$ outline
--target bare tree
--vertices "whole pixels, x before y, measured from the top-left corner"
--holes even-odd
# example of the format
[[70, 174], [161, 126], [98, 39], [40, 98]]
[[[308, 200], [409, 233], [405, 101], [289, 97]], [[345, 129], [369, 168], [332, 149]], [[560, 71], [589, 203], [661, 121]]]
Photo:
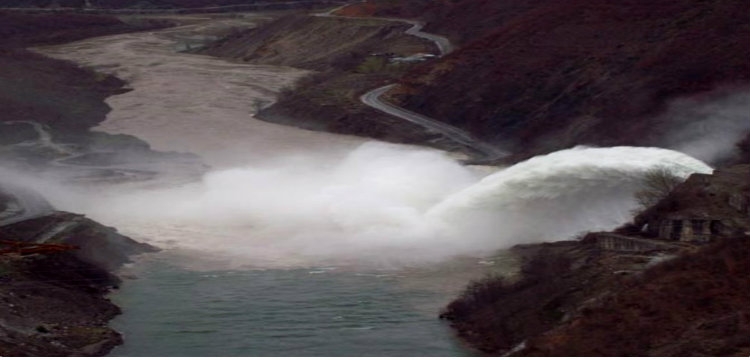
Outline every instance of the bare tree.
[[669, 194], [675, 187], [684, 181], [681, 177], [674, 175], [668, 168], [661, 167], [648, 171], [645, 175], [642, 181], [642, 189], [635, 193], [635, 198], [640, 207], [640, 210], [644, 210], [654, 205]]

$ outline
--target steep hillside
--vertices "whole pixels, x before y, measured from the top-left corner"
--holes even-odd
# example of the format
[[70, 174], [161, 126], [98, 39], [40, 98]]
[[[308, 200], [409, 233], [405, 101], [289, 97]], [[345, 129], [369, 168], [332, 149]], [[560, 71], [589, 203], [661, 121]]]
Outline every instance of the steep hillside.
[[[426, 64], [411, 72], [402, 80], [403, 86], [392, 93], [394, 100], [408, 108], [464, 128], [485, 139], [513, 145], [514, 150], [539, 153], [583, 143], [604, 145], [653, 143], [658, 137], [651, 116], [662, 110], [667, 101], [678, 96], [705, 92], [720, 86], [740, 86], [750, 82], [750, 24], [747, 20], [747, 3], [740, 0], [685, 1], [664, 3], [636, 0], [604, 3], [590, 0], [576, 0], [562, 3], [551, 1], [508, 1], [479, 14], [499, 17], [480, 26], [487, 29], [494, 20], [501, 23], [490, 31], [478, 29], [474, 33], [489, 33], [473, 41], [436, 64]], [[481, 7], [481, 1], [465, 1], [450, 5], [431, 25], [433, 29], [446, 28], [448, 23], [464, 23], [470, 3]]]
[[[451, 303], [441, 317], [450, 321], [460, 336], [482, 351], [497, 356], [515, 349], [512, 355], [550, 356], [750, 356], [750, 237], [746, 234], [750, 226], [750, 165], [746, 164], [715, 171], [712, 175], [694, 174], [660, 202], [637, 216], [635, 226], [626, 226], [618, 231], [628, 235], [597, 233], [586, 235], [583, 240], [521, 246], [511, 249], [524, 259], [521, 279], [515, 282], [496, 278], [485, 279], [469, 286], [462, 296]], [[708, 222], [712, 223], [710, 229], [699, 226]]]
[[527, 342], [526, 348], [516, 355], [537, 356], [750, 356], [750, 237], [726, 240], [697, 252], [649, 269], [640, 278], [623, 282], [622, 290], [586, 307], [579, 315], [563, 325]]
[[110, 108], [102, 102], [105, 98], [122, 90], [124, 83], [114, 77], [99, 75], [66, 62], [47, 58], [24, 49], [24, 47], [74, 41], [89, 37], [169, 26], [168, 22], [154, 20], [141, 22], [138, 26], [125, 23], [114, 17], [70, 14], [60, 15], [35, 15], [0, 12], [0, 106], [0, 121], [31, 120], [72, 131], [86, 129], [102, 120]]
[[[0, 50], [0, 107], [4, 110], [0, 114], [0, 121], [11, 121], [32, 120], [70, 131], [84, 130], [103, 120], [110, 108], [102, 101], [107, 97], [120, 91], [124, 83], [112, 77], [99, 76], [68, 63], [49, 59], [27, 51], [18, 49]], [[70, 91], [76, 89], [75, 93]]]
[[409, 1], [387, 0], [377, 0], [353, 4], [337, 11], [337, 15], [361, 17], [386, 17], [416, 19], [426, 22], [425, 31], [431, 32], [447, 36], [458, 45], [462, 45], [487, 35], [506, 22], [546, 3], [553, 3], [549, 0], [505, 1], [481, 0], [417, 0]]
[[341, 70], [352, 70], [363, 63], [373, 53], [390, 53], [408, 55], [417, 52], [428, 52], [434, 49], [432, 44], [403, 34], [410, 26], [402, 23], [363, 19], [358, 20], [302, 15], [288, 15], [259, 28], [240, 32], [212, 44], [200, 53], [223, 57], [238, 59], [250, 63], [289, 66], [321, 71], [334, 69]]

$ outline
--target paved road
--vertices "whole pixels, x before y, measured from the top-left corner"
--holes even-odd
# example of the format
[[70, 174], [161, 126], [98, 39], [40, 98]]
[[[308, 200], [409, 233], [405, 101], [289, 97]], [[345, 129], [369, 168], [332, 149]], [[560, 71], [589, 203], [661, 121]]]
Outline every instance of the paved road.
[[346, 4], [323, 13], [319, 13], [313, 14], [313, 16], [322, 17], [329, 17], [360, 20], [377, 20], [393, 22], [399, 22], [412, 25], [412, 27], [405, 31], [406, 34], [431, 41], [435, 44], [439, 51], [439, 56], [443, 56], [450, 53], [455, 49], [448, 38], [442, 36], [421, 31], [425, 25], [425, 23], [419, 21], [395, 18], [369, 17], [355, 17], [334, 15], [335, 12], [347, 6]]
[[473, 137], [466, 131], [428, 117], [388, 103], [382, 100], [381, 96], [397, 85], [393, 84], [387, 86], [381, 87], [371, 91], [361, 96], [360, 99], [363, 103], [380, 111], [402, 119], [419, 125], [439, 133], [452, 140], [473, 149], [484, 156], [478, 160], [486, 161], [498, 159], [509, 155], [509, 153], [494, 146], [481, 141]]
[[[381, 96], [397, 85], [391, 84], [371, 91], [360, 97], [361, 102], [377, 110], [410, 122], [417, 124], [430, 130], [439, 133], [456, 142], [464, 145], [483, 155], [476, 161], [486, 161], [495, 160], [509, 155], [509, 153], [494, 146], [481, 141], [473, 137], [466, 131], [417, 113], [390, 104], [381, 99]], [[343, 6], [325, 13], [314, 14], [315, 16], [357, 19], [369, 19], [407, 23], [413, 26], [404, 32], [409, 35], [425, 39], [433, 42], [440, 52], [439, 56], [444, 56], [452, 52], [454, 47], [448, 38], [439, 35], [423, 32], [424, 23], [418, 21], [394, 18], [378, 18], [346, 17], [332, 14]]]
[[405, 33], [410, 35], [421, 38], [434, 42], [440, 52], [440, 56], [446, 55], [452, 52], [454, 48], [450, 40], [445, 37], [439, 35], [428, 33], [421, 31], [425, 25], [424, 23], [417, 21], [398, 19], [387, 19], [385, 20], [399, 21], [407, 23], [412, 24], [412, 28], [408, 29]]

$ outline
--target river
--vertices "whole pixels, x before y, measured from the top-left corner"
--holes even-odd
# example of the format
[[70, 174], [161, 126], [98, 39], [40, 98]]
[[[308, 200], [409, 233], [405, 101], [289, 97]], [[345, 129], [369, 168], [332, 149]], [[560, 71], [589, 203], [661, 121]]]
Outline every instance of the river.
[[[159, 254], [145, 256], [123, 270], [124, 284], [111, 298], [125, 310], [111, 325], [125, 336], [125, 344], [111, 354], [118, 356], [379, 356], [451, 356], [471, 354], [468, 349], [457, 343], [446, 325], [437, 319], [438, 311], [472, 279], [489, 272], [512, 274], [518, 265], [510, 256], [488, 260], [469, 256], [448, 262], [412, 261], [419, 250], [402, 259], [388, 241], [376, 247], [364, 245], [375, 233], [388, 238], [390, 222], [403, 219], [393, 204], [382, 205], [385, 197], [401, 198], [421, 185], [413, 182], [415, 176], [428, 177], [458, 171], [456, 178], [409, 200], [409, 205], [423, 210], [447, 194], [476, 180], [478, 171], [461, 169], [445, 154], [413, 147], [372, 143], [360, 138], [306, 131], [254, 120], [257, 104], [268, 104], [280, 90], [308, 72], [291, 68], [241, 64], [176, 51], [197, 37], [214, 35], [228, 28], [253, 26], [254, 17], [217, 19], [160, 31], [110, 36], [36, 50], [47, 55], [65, 59], [123, 78], [133, 90], [107, 99], [112, 112], [95, 130], [133, 135], [148, 142], [154, 150], [196, 153], [212, 169], [201, 184], [166, 176], [136, 183], [87, 185], [80, 190], [76, 201], [55, 204], [58, 208], [82, 212], [135, 238], [166, 249]], [[311, 185], [353, 200], [341, 208], [331, 210], [336, 221], [318, 212], [338, 205], [307, 198]], [[377, 178], [374, 184], [367, 182], [379, 173], [390, 175], [391, 179]], [[195, 204], [182, 203], [187, 197], [203, 199]], [[246, 219], [261, 213], [265, 215], [255, 222]], [[244, 208], [261, 201], [261, 209]], [[284, 224], [265, 228], [257, 223]], [[232, 202], [241, 193], [249, 198]], [[365, 207], [376, 209], [356, 215]], [[374, 196], [361, 195], [374, 189]]]

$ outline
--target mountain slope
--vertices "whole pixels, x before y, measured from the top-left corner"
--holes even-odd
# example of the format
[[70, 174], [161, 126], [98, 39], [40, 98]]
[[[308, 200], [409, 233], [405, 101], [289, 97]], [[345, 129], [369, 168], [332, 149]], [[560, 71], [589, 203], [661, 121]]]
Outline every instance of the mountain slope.
[[[517, 151], [545, 152], [582, 143], [605, 145], [654, 143], [659, 136], [652, 118], [672, 98], [709, 91], [719, 86], [745, 86], [750, 80], [750, 25], [747, 19], [747, 3], [740, 0], [693, 0], [669, 3], [634, 0], [604, 3], [590, 0], [525, 2], [510, 0], [490, 14], [501, 16], [500, 25], [468, 44], [436, 64], [426, 64], [413, 71], [402, 80], [403, 87], [392, 93], [393, 99], [401, 105], [471, 131], [476, 135], [487, 140], [509, 144]], [[452, 15], [430, 25], [437, 30], [455, 28], [469, 20], [461, 18], [461, 5], [481, 1], [462, 1], [442, 12]]]

